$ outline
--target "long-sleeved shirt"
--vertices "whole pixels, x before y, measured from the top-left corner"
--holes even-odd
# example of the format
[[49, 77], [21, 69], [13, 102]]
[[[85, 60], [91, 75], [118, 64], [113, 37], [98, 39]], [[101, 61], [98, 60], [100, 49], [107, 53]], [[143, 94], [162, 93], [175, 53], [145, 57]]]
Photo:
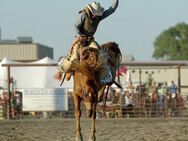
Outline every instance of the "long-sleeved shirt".
[[[113, 13], [114, 13], [118, 6], [119, 2], [119, 0], [113, 0], [112, 4], [108, 9], [104, 11], [103, 15], [98, 17], [100, 21], [101, 21], [109, 16]], [[75, 36], [80, 36], [85, 34], [81, 33], [80, 29], [82, 29], [79, 27], [83, 26], [85, 17], [85, 13], [84, 15], [82, 11], [79, 15], [75, 24], [76, 33], [77, 35]]]

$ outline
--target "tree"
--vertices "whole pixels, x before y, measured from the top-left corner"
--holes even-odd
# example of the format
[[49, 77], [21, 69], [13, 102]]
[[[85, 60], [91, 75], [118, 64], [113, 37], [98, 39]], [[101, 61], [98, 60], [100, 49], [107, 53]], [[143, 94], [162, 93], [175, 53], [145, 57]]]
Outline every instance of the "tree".
[[157, 59], [166, 60], [188, 60], [188, 24], [184, 23], [178, 23], [177, 25], [168, 29], [164, 31], [155, 39], [154, 46], [155, 49], [153, 54], [153, 58]]

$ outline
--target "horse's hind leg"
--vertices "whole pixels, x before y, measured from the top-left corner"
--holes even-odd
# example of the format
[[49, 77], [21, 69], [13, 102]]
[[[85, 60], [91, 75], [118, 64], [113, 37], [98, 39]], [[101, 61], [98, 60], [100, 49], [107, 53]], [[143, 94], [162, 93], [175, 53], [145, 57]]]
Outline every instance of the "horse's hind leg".
[[79, 97], [75, 94], [74, 96], [75, 106], [75, 110], [76, 124], [76, 141], [83, 141], [83, 138], [81, 132], [80, 120], [81, 114], [80, 106], [81, 102], [81, 98]]
[[96, 119], [96, 104], [94, 110], [93, 108], [92, 122], [92, 127], [90, 131], [89, 140], [87, 141], [96, 141], [96, 135], [95, 137], [96, 129], [95, 125]]

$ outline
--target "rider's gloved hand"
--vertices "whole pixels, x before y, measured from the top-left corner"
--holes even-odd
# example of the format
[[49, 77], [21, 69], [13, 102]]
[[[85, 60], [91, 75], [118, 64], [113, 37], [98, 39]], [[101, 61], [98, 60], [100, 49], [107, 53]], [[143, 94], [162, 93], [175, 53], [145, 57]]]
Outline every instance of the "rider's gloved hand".
[[55, 77], [54, 75], [54, 79], [59, 80], [59, 82], [62, 78], [62, 72], [56, 72]]

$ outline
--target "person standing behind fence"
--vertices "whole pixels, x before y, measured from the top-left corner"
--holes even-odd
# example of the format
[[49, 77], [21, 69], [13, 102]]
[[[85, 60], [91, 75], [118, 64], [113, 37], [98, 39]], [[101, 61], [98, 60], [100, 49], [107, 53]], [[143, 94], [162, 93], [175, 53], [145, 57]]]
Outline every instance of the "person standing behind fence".
[[177, 87], [175, 83], [173, 82], [175, 81], [171, 81], [171, 85], [170, 85], [168, 90], [170, 94], [171, 98], [175, 98], [177, 94]]
[[176, 102], [177, 110], [177, 116], [182, 116], [182, 111], [185, 107], [185, 101], [181, 95], [182, 94], [177, 94]]
[[127, 88], [127, 92], [128, 90], [129, 94], [133, 95], [135, 92], [135, 88], [133, 84], [131, 83], [133, 82], [129, 82]]
[[176, 103], [177, 91], [177, 87], [175, 83], [173, 82], [175, 81], [171, 81], [171, 85], [169, 86], [168, 90], [170, 97], [170, 105], [169, 105], [171, 110], [170, 114], [171, 116], [176, 115], [177, 110]]
[[[127, 87], [126, 96], [128, 96], [130, 100], [130, 104], [134, 105], [134, 100], [135, 94], [134, 96], [135, 92], [135, 88], [133, 84], [131, 83], [133, 82], [129, 82]], [[126, 101], [126, 98], [125, 99]], [[126, 106], [126, 103], [125, 104]]]
[[157, 91], [158, 95], [158, 112], [159, 116], [164, 114], [165, 110], [164, 111], [165, 107], [165, 99], [167, 92], [167, 87], [166, 89], [165, 84], [159, 83]]

